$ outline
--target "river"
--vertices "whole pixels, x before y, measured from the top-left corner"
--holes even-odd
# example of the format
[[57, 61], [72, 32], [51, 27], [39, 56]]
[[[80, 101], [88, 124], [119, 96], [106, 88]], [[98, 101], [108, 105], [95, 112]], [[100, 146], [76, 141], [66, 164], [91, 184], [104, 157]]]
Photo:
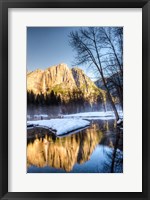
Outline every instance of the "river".
[[[115, 120], [91, 120], [91, 125], [83, 130], [70, 135], [68, 135], [61, 137], [56, 137], [49, 131], [45, 129], [41, 128], [37, 128], [31, 129], [27, 131], [27, 173], [123, 173], [123, 130], [117, 127]], [[38, 109], [28, 108], [28, 112], [27, 114], [31, 119], [36, 118], [42, 113], [45, 118], [48, 114], [48, 117], [58, 117], [60, 110], [53, 107], [54, 111], [52, 113], [52, 108], [38, 108]]]

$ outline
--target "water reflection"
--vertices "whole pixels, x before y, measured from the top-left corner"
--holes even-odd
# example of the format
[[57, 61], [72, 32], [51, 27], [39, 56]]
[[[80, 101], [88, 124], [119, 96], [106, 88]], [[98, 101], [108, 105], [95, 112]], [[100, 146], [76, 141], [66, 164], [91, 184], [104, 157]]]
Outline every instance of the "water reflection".
[[[118, 131], [114, 127], [115, 121], [93, 121], [90, 127], [84, 130], [74, 134], [60, 138], [56, 138], [50, 133], [43, 129], [33, 129], [28, 131], [27, 154], [27, 172], [61, 172], [84, 173], [91, 172], [93, 173], [98, 172], [116, 172], [116, 167], [117, 159], [119, 158], [121, 165], [121, 167], [118, 172], [122, 172], [122, 152], [122, 148], [121, 139], [119, 135], [119, 141], [116, 136], [117, 134], [121, 135], [120, 133], [114, 134], [114, 131]], [[112, 163], [113, 165], [113, 171], [112, 170]], [[115, 145], [117, 141], [117, 146]], [[115, 149], [115, 154], [113, 153]], [[112, 157], [115, 156], [115, 159]]]
[[83, 163], [89, 160], [90, 156], [98, 143], [99, 143], [102, 137], [102, 132], [100, 131], [92, 131], [98, 129], [97, 124], [92, 124], [92, 126], [84, 131], [82, 131], [76, 134], [70, 135], [66, 137], [60, 138], [53, 138], [52, 135], [47, 135], [43, 138], [37, 138], [32, 142], [33, 141], [28, 141], [27, 150], [27, 159], [28, 165], [34, 165], [38, 167], [43, 167], [47, 165], [56, 168], [60, 169], [61, 168], [68, 172], [69, 171], [71, 171], [75, 163]]

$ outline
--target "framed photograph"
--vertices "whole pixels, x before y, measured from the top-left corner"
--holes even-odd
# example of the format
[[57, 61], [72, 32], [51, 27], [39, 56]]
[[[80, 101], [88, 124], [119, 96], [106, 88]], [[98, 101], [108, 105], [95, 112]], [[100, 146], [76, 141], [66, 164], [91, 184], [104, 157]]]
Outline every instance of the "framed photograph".
[[149, 174], [150, 149], [148, 144], [149, 138], [149, 114], [150, 110], [149, 101], [149, 44], [149, 19], [150, 5], [149, 1], [136, 0], [128, 2], [124, 0], [116, 1], [80, 1], [22, 0], [7, 0], [0, 2], [1, 14], [0, 22], [1, 30], [1, 47], [0, 72], [1, 78], [0, 125], [1, 129], [0, 133], [1, 149], [0, 160], [1, 172], [0, 176], [1, 184], [0, 199], [41, 199], [62, 198], [77, 199], [88, 198], [93, 199], [97, 198], [142, 199], [149, 199], [148, 183], [150, 179]]

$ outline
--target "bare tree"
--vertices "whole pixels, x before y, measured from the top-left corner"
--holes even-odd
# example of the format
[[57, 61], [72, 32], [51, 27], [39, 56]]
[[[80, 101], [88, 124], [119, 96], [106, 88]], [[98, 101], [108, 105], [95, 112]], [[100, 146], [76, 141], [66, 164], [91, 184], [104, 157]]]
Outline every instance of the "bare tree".
[[109, 81], [107, 83], [112, 87], [113, 95], [115, 89], [115, 92], [119, 98], [122, 109], [123, 109], [123, 28], [121, 27], [106, 27], [104, 28], [100, 28], [99, 31], [99, 36], [101, 39], [101, 43], [103, 47], [103, 54], [101, 51], [102, 57], [103, 69], [105, 70], [105, 74], [108, 78]]
[[[105, 77], [105, 68], [104, 70], [105, 65], [102, 63], [106, 61], [103, 58], [105, 53], [109, 56], [114, 55], [114, 51], [107, 51], [103, 49], [113, 49], [113, 43], [112, 46], [110, 44], [108, 45], [106, 34], [103, 29], [104, 28], [96, 27], [90, 27], [86, 29], [80, 29], [79, 31], [71, 32], [70, 35], [70, 43], [72, 47], [76, 50], [77, 54], [75, 58], [76, 62], [77, 65], [86, 64], [93, 66], [95, 68], [96, 66], [96, 68], [99, 73], [107, 93], [108, 99], [115, 114], [116, 120], [120, 119], [114, 102], [111, 94], [107, 85], [107, 83]], [[121, 64], [118, 59], [117, 63], [118, 62], [119, 62], [121, 68]], [[119, 58], [115, 56], [116, 59]]]

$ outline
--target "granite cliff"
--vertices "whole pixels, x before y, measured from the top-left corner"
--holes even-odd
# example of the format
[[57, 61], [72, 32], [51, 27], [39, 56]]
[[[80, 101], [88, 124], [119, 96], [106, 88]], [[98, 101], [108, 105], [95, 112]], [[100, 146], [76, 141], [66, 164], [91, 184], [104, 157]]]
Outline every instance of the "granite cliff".
[[98, 98], [102, 100], [106, 100], [106, 92], [103, 90], [97, 87], [93, 81], [84, 73], [84, 71], [77, 67], [73, 68], [69, 68], [66, 64], [58, 64], [60, 65], [50, 67], [44, 70], [38, 69], [34, 71], [30, 72], [27, 73], [27, 90], [30, 94], [30, 91], [36, 95], [47, 95], [51, 93], [53, 91], [55, 95], [59, 95], [62, 100], [67, 101], [72, 98], [73, 99], [79, 96], [80, 96], [87, 101], [91, 102], [95, 102]]

